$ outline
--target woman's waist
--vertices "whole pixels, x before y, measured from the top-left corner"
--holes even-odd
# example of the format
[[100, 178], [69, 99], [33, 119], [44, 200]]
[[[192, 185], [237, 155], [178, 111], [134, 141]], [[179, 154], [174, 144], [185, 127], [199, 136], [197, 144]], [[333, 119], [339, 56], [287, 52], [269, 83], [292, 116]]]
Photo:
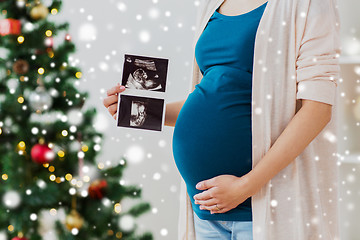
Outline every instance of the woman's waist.
[[[204, 160], [213, 158], [214, 159], [226, 157], [233, 159], [236, 158], [244, 158], [245, 155], [251, 155], [252, 137], [251, 116], [248, 114], [237, 115], [233, 114], [207, 114], [200, 111], [191, 113], [186, 111], [179, 114], [174, 129], [172, 142], [174, 150], [177, 149], [179, 154], [191, 162], [195, 159], [199, 157]], [[197, 159], [197, 162], [201, 162], [201, 159]]]
[[204, 72], [203, 77], [198, 85], [205, 89], [206, 88], [216, 89], [218, 92], [221, 91], [225, 92], [226, 91], [251, 91], [252, 85], [252, 74], [244, 69], [240, 69], [227, 66], [217, 65], [209, 68]]
[[227, 65], [213, 65], [208, 67], [207, 67], [203, 74], [204, 77], [208, 75], [217, 74], [223, 74], [224, 76], [233, 77], [242, 76], [247, 79], [252, 77], [252, 72], [248, 69], [244, 67], [238, 67]]
[[213, 115], [214, 118], [231, 119], [237, 119], [239, 120], [251, 117], [251, 105], [252, 95], [250, 90], [237, 90], [231, 89], [227, 91], [221, 91], [201, 85], [197, 85], [195, 90], [189, 95], [184, 104], [179, 114], [197, 115], [201, 118], [212, 118]]

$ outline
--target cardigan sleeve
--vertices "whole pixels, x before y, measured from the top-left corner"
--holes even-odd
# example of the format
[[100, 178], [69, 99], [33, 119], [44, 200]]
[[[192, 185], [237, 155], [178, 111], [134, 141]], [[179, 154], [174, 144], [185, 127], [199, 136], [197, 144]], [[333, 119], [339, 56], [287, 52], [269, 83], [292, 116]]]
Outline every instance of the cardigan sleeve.
[[334, 0], [310, 0], [307, 14], [301, 13], [301, 17], [305, 17], [305, 21], [303, 33], [300, 44], [298, 55], [296, 61], [296, 74], [297, 88], [296, 99], [308, 99], [334, 105], [336, 98], [336, 89], [340, 71], [339, 58], [341, 52], [339, 28], [340, 28], [340, 23], [338, 10]]

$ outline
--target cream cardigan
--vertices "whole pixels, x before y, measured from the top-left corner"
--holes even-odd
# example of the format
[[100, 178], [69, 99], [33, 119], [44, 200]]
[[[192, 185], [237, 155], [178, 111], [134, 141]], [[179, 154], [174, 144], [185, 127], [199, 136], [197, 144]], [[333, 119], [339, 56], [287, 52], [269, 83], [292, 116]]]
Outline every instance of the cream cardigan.
[[[340, 71], [338, 58], [341, 52], [339, 31], [340, 23], [336, 0], [269, 0], [259, 25], [255, 41], [252, 94], [252, 121], [253, 167], [259, 162], [301, 106], [301, 99], [308, 99], [333, 105], [332, 118], [323, 130], [306, 148], [299, 156], [265, 185], [259, 192], [252, 196], [253, 240], [310, 240], [315, 239], [334, 240], [339, 239], [338, 212], [338, 168], [336, 128], [337, 83]], [[185, 182], [181, 179], [179, 223], [178, 221], [178, 240], [195, 240], [193, 212]], [[212, 14], [224, 0], [201, 0], [198, 12], [193, 48]], [[195, 85], [201, 81], [202, 76], [194, 56], [192, 77], [190, 92], [194, 90]]]

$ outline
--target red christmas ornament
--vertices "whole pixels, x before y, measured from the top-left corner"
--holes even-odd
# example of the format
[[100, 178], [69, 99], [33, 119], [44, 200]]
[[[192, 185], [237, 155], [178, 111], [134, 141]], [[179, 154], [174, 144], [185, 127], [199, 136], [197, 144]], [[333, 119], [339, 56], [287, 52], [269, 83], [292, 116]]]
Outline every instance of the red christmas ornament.
[[23, 237], [22, 238], [18, 237], [15, 237], [11, 239], [14, 240], [29, 240], [27, 238]]
[[106, 189], [108, 185], [106, 180], [96, 180], [90, 184], [88, 191], [91, 198], [98, 199], [102, 199], [104, 196]]
[[31, 157], [34, 162], [40, 164], [42, 164], [50, 162], [55, 158], [55, 153], [45, 144], [37, 144], [33, 146], [31, 150]]
[[45, 46], [46, 46], [50, 48], [52, 48], [54, 43], [53, 37], [49, 37], [45, 38], [45, 42], [44, 40]]
[[71, 41], [71, 37], [70, 34], [66, 34], [65, 39], [65, 40], [70, 41]]
[[10, 19], [4, 19], [0, 20], [0, 35], [2, 36], [14, 34], [12, 35], [19, 35], [21, 32], [21, 24], [20, 20], [14, 19], [8, 18]]

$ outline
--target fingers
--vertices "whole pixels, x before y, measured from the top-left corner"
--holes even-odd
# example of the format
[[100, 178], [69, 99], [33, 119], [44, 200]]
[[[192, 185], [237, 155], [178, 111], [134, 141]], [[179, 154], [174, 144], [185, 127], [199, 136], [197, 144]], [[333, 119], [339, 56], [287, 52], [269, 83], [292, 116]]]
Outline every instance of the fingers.
[[216, 204], [217, 202], [215, 198], [210, 198], [212, 199], [204, 200], [195, 200], [195, 204], [199, 204], [203, 206], [211, 206]]
[[117, 85], [107, 90], [107, 96], [103, 101], [103, 105], [107, 108], [109, 112], [116, 121], [117, 110], [118, 104], [118, 93], [120, 93], [124, 91], [125, 90], [125, 86], [121, 85], [118, 83]]
[[125, 90], [125, 86], [121, 85], [117, 84], [119, 85], [117, 85], [113, 87], [108, 90], [107, 89], [107, 94], [108, 96], [123, 92]]
[[222, 207], [218, 205], [220, 204], [217, 204], [218, 208], [217, 208], [215, 204], [211, 209], [210, 208], [211, 214], [216, 213], [224, 213], [230, 210], [231, 210], [231, 209], [227, 207]]
[[207, 200], [213, 197], [213, 194], [212, 194], [214, 190], [213, 189], [215, 188], [211, 188], [211, 189], [204, 191], [198, 194], [194, 195], [194, 200]]
[[202, 210], [207, 210], [211, 211], [212, 215], [214, 213], [220, 213], [228, 211], [225, 209], [227, 208], [222, 208], [220, 204], [218, 202], [217, 204], [217, 199], [213, 198], [212, 198], [208, 200], [195, 200], [195, 204], [200, 204], [199, 208]]
[[117, 104], [113, 104], [108, 107], [108, 110], [111, 115], [114, 116], [115, 113], [116, 115], [118, 104], [116, 103]]
[[210, 214], [219, 213], [223, 213], [228, 211], [231, 210], [226, 207], [223, 207], [219, 204], [214, 204], [216, 203], [212, 204], [214, 205], [208, 206], [201, 205], [199, 208], [203, 210], [208, 210], [212, 213]]
[[206, 210], [215, 211], [219, 211], [216, 206], [220, 207], [218, 208], [220, 209], [222, 208], [218, 205], [214, 204], [210, 206], [204, 206], [202, 204], [199, 208], [203, 210], [205, 209]]
[[107, 109], [110, 105], [111, 105], [118, 102], [118, 96], [116, 95], [112, 95], [110, 96], [109, 96], [105, 98], [104, 97], [103, 104]]

